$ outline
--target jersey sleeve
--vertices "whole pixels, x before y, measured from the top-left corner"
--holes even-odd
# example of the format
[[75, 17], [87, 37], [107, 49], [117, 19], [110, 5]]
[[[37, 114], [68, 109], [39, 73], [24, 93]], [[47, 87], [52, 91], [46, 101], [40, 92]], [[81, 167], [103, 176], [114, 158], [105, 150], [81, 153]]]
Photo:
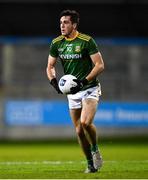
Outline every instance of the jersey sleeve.
[[89, 43], [88, 46], [88, 51], [89, 55], [91, 55], [97, 53], [99, 51], [98, 48], [97, 44], [96, 43], [93, 38], [91, 38], [88, 43]]
[[49, 54], [53, 57], [58, 57], [58, 51], [56, 43], [54, 43], [52, 42], [50, 46]]

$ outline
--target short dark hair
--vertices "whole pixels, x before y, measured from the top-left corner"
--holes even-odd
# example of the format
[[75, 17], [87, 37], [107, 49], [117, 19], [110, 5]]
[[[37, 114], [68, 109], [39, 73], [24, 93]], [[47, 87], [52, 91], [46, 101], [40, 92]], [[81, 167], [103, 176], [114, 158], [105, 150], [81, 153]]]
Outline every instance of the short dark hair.
[[68, 10], [70, 9], [67, 10], [63, 10], [60, 14], [60, 18], [63, 16], [70, 16], [71, 22], [73, 23], [77, 23], [78, 26], [79, 23], [79, 18], [80, 20], [79, 16], [79, 13], [78, 12], [74, 10]]

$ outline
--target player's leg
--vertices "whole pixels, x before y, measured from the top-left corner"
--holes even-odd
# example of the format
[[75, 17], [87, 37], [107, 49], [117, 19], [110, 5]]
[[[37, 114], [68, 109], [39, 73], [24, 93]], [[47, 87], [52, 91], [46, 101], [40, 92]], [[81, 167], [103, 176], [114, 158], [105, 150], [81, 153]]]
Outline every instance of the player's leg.
[[88, 164], [89, 169], [87, 169], [86, 173], [93, 172], [97, 171], [94, 168], [93, 164], [93, 160], [91, 150], [91, 146], [88, 140], [89, 139], [87, 139], [82, 126], [80, 121], [81, 113], [81, 109], [70, 109], [70, 113], [73, 123], [75, 127], [76, 132], [78, 137], [78, 140], [86, 157]]
[[92, 145], [92, 153], [94, 162], [94, 166], [97, 170], [98, 169], [102, 166], [102, 158], [98, 149], [97, 141], [97, 137], [96, 128], [94, 124], [93, 123], [94, 115], [95, 115], [98, 103], [99, 102], [95, 99], [87, 98], [88, 99], [84, 99], [83, 102], [81, 116], [81, 123], [83, 127], [83, 128], [87, 133], [89, 137], [90, 141], [90, 142]]
[[96, 145], [97, 143], [97, 139], [96, 128], [94, 124], [93, 123], [94, 116], [96, 112], [97, 104], [98, 104], [97, 100], [93, 99], [86, 99], [82, 101], [84, 102], [83, 103], [82, 107], [83, 106], [81, 114], [81, 123], [83, 127], [87, 132], [89, 135], [90, 140], [92, 145]]

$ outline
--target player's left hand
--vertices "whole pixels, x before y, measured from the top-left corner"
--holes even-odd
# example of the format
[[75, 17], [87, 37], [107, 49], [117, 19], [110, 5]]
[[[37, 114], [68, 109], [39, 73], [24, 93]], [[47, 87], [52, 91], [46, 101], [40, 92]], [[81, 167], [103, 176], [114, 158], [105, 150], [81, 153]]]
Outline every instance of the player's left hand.
[[77, 83], [77, 86], [71, 88], [71, 94], [75, 94], [81, 90], [86, 84], [87, 86], [88, 80], [86, 79], [80, 80], [76, 79], [72, 80]]

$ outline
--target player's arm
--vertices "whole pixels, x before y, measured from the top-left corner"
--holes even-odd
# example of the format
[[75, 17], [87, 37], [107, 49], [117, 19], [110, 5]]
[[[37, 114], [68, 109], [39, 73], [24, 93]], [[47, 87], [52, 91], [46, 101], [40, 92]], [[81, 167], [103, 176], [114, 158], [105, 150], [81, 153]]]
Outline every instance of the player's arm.
[[98, 50], [97, 43], [96, 45], [95, 41], [91, 38], [88, 43], [88, 52], [91, 59], [94, 65], [93, 69], [91, 71], [84, 79], [80, 80], [78, 79], [73, 81], [77, 82], [77, 86], [76, 87], [72, 87], [71, 90], [72, 94], [74, 94], [81, 90], [83, 87], [89, 83], [89, 81], [93, 80], [96, 76], [102, 72], [104, 68], [104, 63], [101, 55], [99, 51]]
[[56, 59], [56, 57], [52, 57], [50, 54], [48, 57], [48, 62], [46, 70], [48, 79], [51, 81], [53, 78], [56, 78], [56, 74], [55, 67], [57, 57]]
[[51, 85], [55, 88], [58, 93], [61, 93], [60, 88], [59, 90], [58, 83], [56, 78], [56, 74], [55, 67], [57, 57], [56, 59], [56, 57], [52, 57], [50, 54], [48, 57], [48, 62], [46, 70], [48, 79], [49, 79]]
[[97, 53], [90, 55], [90, 57], [94, 65], [93, 69], [91, 71], [87, 76], [85, 79], [81, 80], [75, 80], [73, 81], [77, 82], [78, 86], [71, 88], [71, 93], [74, 94], [78, 92], [82, 87], [83, 89], [83, 86], [87, 85], [89, 81], [93, 80], [96, 76], [100, 74], [104, 69], [104, 63], [100, 52], [97, 52]]
[[97, 52], [97, 53], [90, 55], [90, 57], [94, 65], [93, 69], [91, 71], [87, 76], [86, 79], [89, 81], [93, 80], [93, 79], [99, 75], [104, 69], [104, 62], [100, 52]]

